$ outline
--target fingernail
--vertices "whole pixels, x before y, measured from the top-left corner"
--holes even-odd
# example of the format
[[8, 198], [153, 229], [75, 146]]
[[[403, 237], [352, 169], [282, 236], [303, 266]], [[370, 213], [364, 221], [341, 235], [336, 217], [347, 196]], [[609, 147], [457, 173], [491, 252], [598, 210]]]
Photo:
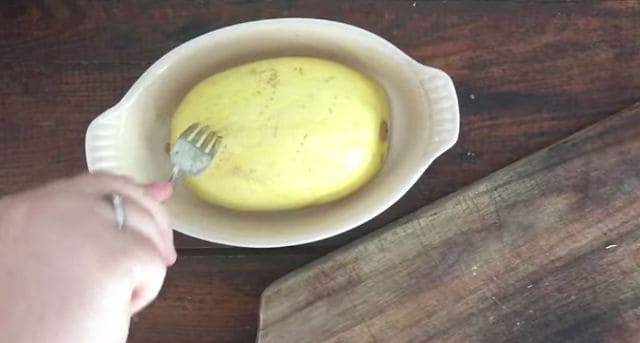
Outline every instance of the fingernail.
[[149, 195], [158, 201], [163, 202], [170, 198], [173, 192], [173, 187], [171, 183], [165, 182], [160, 182], [156, 183], [150, 184], [146, 186], [146, 190]]

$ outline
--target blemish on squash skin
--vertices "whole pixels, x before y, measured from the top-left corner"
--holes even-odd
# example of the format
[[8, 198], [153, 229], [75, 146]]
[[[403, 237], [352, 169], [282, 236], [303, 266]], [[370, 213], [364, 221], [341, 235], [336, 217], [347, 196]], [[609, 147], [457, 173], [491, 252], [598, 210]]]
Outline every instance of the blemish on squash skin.
[[388, 138], [388, 125], [386, 121], [384, 120], [382, 120], [380, 125], [379, 132], [379, 138], [381, 142], [386, 142]]
[[170, 154], [171, 148], [171, 147], [170, 143], [166, 143], [164, 147], [165, 152], [168, 154]]

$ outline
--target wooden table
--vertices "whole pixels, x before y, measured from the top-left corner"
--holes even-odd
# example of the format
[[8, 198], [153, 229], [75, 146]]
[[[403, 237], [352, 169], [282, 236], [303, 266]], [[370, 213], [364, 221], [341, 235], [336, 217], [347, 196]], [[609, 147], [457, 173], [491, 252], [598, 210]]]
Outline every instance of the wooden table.
[[438, 160], [404, 198], [386, 212], [365, 225], [340, 236], [305, 246], [266, 250], [231, 248], [176, 235], [180, 258], [168, 274], [166, 284], [157, 302], [133, 319], [130, 342], [251, 342], [255, 336], [259, 294], [267, 284], [288, 272], [559, 139], [640, 100], [640, 0], [580, 3], [559, 1], [540, 2], [402, 1], [361, 1], [281, 0], [265, 1], [77, 1], [57, 0], [21, 1], [4, 0], [0, 8], [0, 196], [85, 170], [83, 142], [86, 126], [97, 114], [116, 103], [140, 74], [160, 56], [182, 42], [203, 33], [235, 23], [264, 18], [294, 16], [327, 18], [356, 24], [385, 37], [418, 60], [448, 72], [456, 83], [462, 116], [461, 138], [457, 145]]

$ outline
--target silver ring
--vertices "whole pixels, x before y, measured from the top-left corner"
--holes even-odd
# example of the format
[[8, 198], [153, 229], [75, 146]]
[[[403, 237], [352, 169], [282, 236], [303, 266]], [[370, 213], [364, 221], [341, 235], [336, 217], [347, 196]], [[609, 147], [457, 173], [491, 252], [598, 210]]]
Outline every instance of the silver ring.
[[126, 215], [124, 205], [124, 197], [118, 194], [112, 193], [107, 195], [113, 207], [116, 225], [119, 230], [123, 230], [126, 219]]

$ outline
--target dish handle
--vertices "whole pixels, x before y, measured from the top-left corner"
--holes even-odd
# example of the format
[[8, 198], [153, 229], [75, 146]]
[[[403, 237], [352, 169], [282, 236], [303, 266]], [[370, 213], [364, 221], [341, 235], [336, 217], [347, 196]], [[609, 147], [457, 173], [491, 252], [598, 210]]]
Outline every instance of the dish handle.
[[87, 130], [85, 138], [85, 150], [87, 166], [90, 172], [102, 171], [116, 173], [122, 173], [120, 159], [122, 130], [124, 118], [124, 110], [118, 106], [115, 106], [102, 113], [91, 122]]
[[460, 118], [459, 108], [457, 95], [452, 81], [448, 74], [438, 69], [420, 64], [416, 62], [416, 74], [423, 90], [431, 113], [431, 139], [430, 144], [433, 144], [435, 154], [434, 158], [443, 153], [454, 145], [458, 139], [459, 134]]

